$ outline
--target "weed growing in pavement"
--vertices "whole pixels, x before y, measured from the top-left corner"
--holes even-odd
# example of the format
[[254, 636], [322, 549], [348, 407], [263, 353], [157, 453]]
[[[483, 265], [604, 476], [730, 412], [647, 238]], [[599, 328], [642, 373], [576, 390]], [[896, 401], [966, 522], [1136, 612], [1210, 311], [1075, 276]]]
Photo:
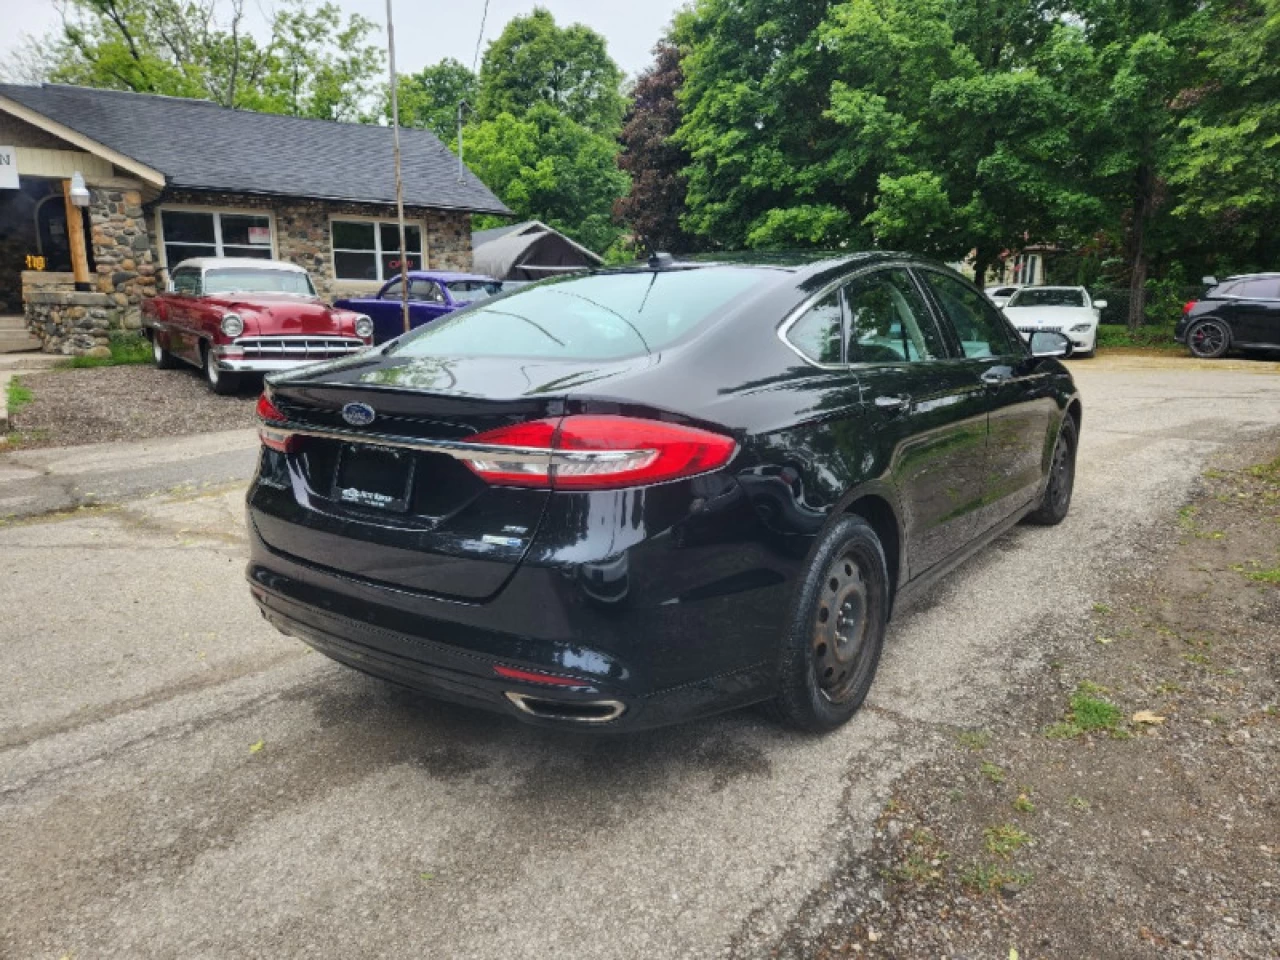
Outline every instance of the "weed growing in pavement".
[[1088, 811], [1092, 808], [1090, 802], [1086, 799], [1077, 795], [1072, 795], [1068, 801], [1072, 808], [1081, 811]]
[[1016, 811], [1023, 813], [1031, 813], [1035, 811], [1035, 805], [1030, 799], [1028, 791], [1024, 791], [1017, 796], [1013, 802], [1013, 806]]
[[1095, 614], [1104, 615], [1108, 615], [1112, 613], [1112, 607], [1106, 603], [1100, 602], [1093, 603], [1092, 609]]
[[980, 773], [993, 783], [998, 784], [1004, 782], [1006, 775], [1004, 769], [997, 765], [990, 762], [984, 762], [980, 768]]
[[1045, 736], [1054, 739], [1073, 739], [1090, 732], [1108, 732], [1114, 737], [1122, 739], [1127, 735], [1122, 726], [1123, 715], [1118, 707], [1099, 695], [1108, 692], [1105, 688], [1088, 681], [1082, 681], [1070, 699], [1068, 712], [1064, 721], [1052, 724], [1044, 729]]
[[1260, 570], [1246, 574], [1249, 579], [1256, 582], [1280, 584], [1280, 565], [1269, 569]]
[[989, 853], [1007, 859], [1016, 851], [1031, 841], [1031, 835], [1011, 824], [1003, 824], [984, 829], [984, 844]]
[[32, 390], [22, 384], [20, 378], [14, 377], [9, 380], [6, 400], [8, 413], [14, 413], [34, 400], [34, 394]]
[[943, 867], [950, 858], [950, 854], [945, 850], [940, 839], [928, 829], [921, 828], [912, 832], [907, 839], [904, 861], [892, 873], [892, 878], [900, 883], [929, 884], [941, 881], [943, 874]]
[[972, 751], [976, 752], [986, 748], [989, 744], [991, 739], [991, 735], [988, 731], [982, 730], [967, 730], [959, 733], [956, 739], [963, 746]]
[[977, 892], [987, 892], [1006, 887], [1017, 889], [1031, 883], [1032, 875], [1024, 871], [1008, 871], [993, 865], [975, 863], [966, 868], [960, 875], [960, 880], [963, 885]]

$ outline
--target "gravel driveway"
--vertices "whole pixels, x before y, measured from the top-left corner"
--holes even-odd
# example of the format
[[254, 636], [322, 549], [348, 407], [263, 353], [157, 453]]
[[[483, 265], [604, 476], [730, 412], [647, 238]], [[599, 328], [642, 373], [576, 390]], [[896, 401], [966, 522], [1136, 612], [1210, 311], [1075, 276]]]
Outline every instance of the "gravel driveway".
[[[765, 957], [796, 944], [798, 915], [832, 909], [824, 890], [859, 898], [871, 886], [849, 885], [848, 866], [868, 854], [897, 785], [949, 774], [942, 756], [963, 732], [1016, 708], [1019, 693], [1051, 667], [1039, 637], [1056, 623], [1083, 623], [1121, 570], [1152, 561], [1152, 531], [1175, 517], [1209, 459], [1243, 439], [1260, 440], [1280, 427], [1280, 377], [1190, 363], [1092, 360], [1074, 364], [1086, 408], [1073, 514], [1061, 527], [1014, 529], [894, 621], [869, 705], [849, 726], [824, 739], [788, 734], [751, 711], [646, 734], [600, 738], [530, 729], [505, 719], [428, 701], [341, 668], [263, 625], [244, 588], [243, 484], [195, 493], [143, 496], [135, 474], [128, 499], [101, 508], [0, 526], [0, 671], [6, 690], [0, 706], [0, 957], [238, 957], [654, 958]], [[103, 489], [128, 448], [47, 461]], [[34, 471], [0, 486], [0, 499], [57, 478]], [[155, 491], [167, 489], [173, 475], [156, 462]], [[1022, 957], [1060, 956], [1041, 943]], [[1117, 939], [1111, 957], [1134, 955]]]
[[204, 433], [253, 426], [257, 392], [249, 388], [237, 396], [217, 396], [208, 389], [199, 370], [191, 369], [160, 370], [144, 365], [55, 370], [23, 375], [20, 381], [34, 393], [34, 401], [20, 409], [12, 418], [11, 428], [18, 436], [14, 448], [53, 447]]

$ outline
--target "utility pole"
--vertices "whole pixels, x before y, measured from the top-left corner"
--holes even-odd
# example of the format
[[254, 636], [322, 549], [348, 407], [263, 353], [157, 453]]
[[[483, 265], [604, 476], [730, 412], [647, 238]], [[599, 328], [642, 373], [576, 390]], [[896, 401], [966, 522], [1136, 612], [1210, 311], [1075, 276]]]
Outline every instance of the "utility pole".
[[405, 219], [404, 215], [397, 89], [397, 76], [395, 66], [395, 51], [392, 6], [392, 0], [386, 0], [390, 95], [391, 105], [394, 153], [394, 171], [399, 240], [403, 331], [407, 333], [411, 328], [408, 301], [408, 276]]

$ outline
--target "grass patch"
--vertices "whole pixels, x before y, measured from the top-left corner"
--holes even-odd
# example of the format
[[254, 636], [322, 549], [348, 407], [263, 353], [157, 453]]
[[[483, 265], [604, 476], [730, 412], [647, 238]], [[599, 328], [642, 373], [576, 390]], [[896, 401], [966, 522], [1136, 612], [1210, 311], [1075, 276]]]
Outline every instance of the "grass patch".
[[901, 864], [892, 871], [892, 878], [900, 883], [921, 884], [928, 885], [942, 880], [944, 865], [951, 856], [944, 848], [939, 838], [928, 829], [922, 828], [914, 831], [909, 837], [906, 845], [905, 856]]
[[1050, 725], [1044, 731], [1045, 736], [1054, 739], [1072, 739], [1091, 732], [1107, 732], [1118, 738], [1126, 735], [1122, 727], [1123, 715], [1118, 707], [1100, 695], [1106, 689], [1084, 680], [1070, 698], [1068, 711], [1064, 721]]
[[1005, 780], [1006, 776], [1004, 769], [995, 764], [988, 762], [984, 762], [981, 766], [980, 771], [982, 775], [992, 782], [997, 784], [1001, 783]]
[[1014, 853], [1031, 841], [1031, 835], [1011, 824], [1003, 824], [998, 826], [988, 828], [984, 830], [984, 844], [988, 853], [1007, 859]]
[[1269, 569], [1261, 570], [1248, 573], [1247, 576], [1251, 581], [1274, 584], [1280, 584], [1280, 566]]
[[110, 355], [106, 357], [96, 357], [82, 356], [70, 357], [58, 364], [59, 369], [76, 369], [149, 363], [153, 360], [150, 341], [137, 333], [117, 333], [111, 335], [109, 345]]
[[1278, 456], [1268, 463], [1255, 465], [1247, 469], [1249, 475], [1255, 478], [1263, 480], [1269, 483], [1280, 484], [1280, 456]]
[[992, 737], [989, 732], [984, 730], [961, 731], [957, 736], [957, 740], [959, 744], [974, 752], [980, 751], [988, 746]]
[[1035, 810], [1035, 806], [1026, 792], [1019, 794], [1013, 802], [1013, 806], [1016, 811], [1023, 813], [1033, 813]]
[[1144, 325], [1132, 334], [1125, 325], [1111, 324], [1103, 324], [1098, 327], [1097, 344], [1098, 348], [1121, 348], [1157, 350], [1175, 352], [1184, 351], [1185, 347], [1173, 338], [1173, 325]]
[[1007, 887], [1019, 889], [1031, 882], [1031, 874], [1024, 872], [1011, 872], [997, 866], [982, 864], [972, 864], [961, 873], [960, 880], [963, 885], [977, 892], [988, 892]]
[[8, 412], [12, 414], [34, 401], [34, 394], [32, 390], [21, 383], [20, 378], [13, 377], [8, 381], [6, 403]]

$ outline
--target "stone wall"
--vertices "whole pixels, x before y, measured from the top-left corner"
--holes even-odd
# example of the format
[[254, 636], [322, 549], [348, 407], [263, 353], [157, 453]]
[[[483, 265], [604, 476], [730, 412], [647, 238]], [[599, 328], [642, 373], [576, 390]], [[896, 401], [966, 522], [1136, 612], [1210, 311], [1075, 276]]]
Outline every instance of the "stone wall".
[[110, 335], [128, 325], [127, 308], [120, 305], [113, 296], [105, 293], [79, 292], [42, 285], [24, 287], [25, 314], [28, 328], [41, 339], [43, 352], [105, 357], [109, 355]]
[[90, 188], [91, 241], [96, 269], [95, 286], [99, 292], [109, 297], [117, 307], [122, 309], [131, 326], [138, 326], [140, 300], [156, 293], [157, 254], [152, 243], [139, 189], [102, 187]]
[[[346, 216], [394, 219], [394, 208], [382, 205], [320, 200], [307, 200], [174, 190], [167, 190], [157, 202], [147, 207], [146, 223], [155, 231], [156, 209], [163, 205], [206, 206], [215, 209], [269, 211], [275, 216], [276, 255], [282, 260], [294, 263], [308, 270], [321, 298], [332, 299], [369, 290], [368, 282], [336, 280], [333, 275], [330, 218]], [[426, 266], [437, 269], [469, 271], [472, 264], [471, 214], [420, 207], [405, 207], [405, 219], [426, 224]]]

